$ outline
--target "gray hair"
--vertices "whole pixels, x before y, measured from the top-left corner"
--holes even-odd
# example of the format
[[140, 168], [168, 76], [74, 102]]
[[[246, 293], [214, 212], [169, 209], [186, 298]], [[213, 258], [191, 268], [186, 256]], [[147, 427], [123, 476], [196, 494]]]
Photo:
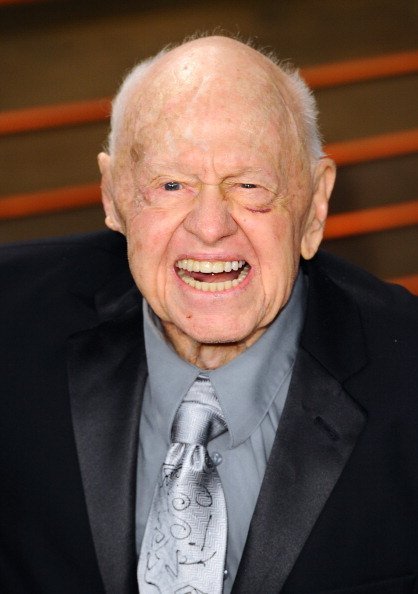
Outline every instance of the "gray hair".
[[[299, 70], [281, 62], [274, 53], [265, 51], [255, 48], [253, 42], [249, 41], [245, 44], [258, 51], [285, 73], [289, 91], [293, 99], [300, 117], [302, 138], [311, 160], [315, 161], [324, 155], [322, 148], [322, 140], [317, 121], [318, 112], [315, 98], [311, 90], [300, 75]], [[154, 56], [146, 59], [135, 66], [126, 76], [113, 100], [108, 141], [108, 151], [110, 155], [114, 155], [116, 150], [116, 141], [120, 134], [127, 106], [134, 90], [149, 71], [151, 67], [172, 49], [179, 46], [167, 46]], [[190, 37], [183, 43], [203, 37], [208, 35]]]

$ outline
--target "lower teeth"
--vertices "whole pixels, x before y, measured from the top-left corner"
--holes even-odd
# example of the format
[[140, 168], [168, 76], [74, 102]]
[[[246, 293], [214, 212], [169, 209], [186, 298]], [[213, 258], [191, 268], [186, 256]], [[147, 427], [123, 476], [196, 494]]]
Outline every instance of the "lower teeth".
[[249, 265], [245, 265], [241, 271], [237, 279], [231, 281], [217, 282], [213, 282], [209, 283], [204, 281], [198, 281], [187, 275], [187, 271], [180, 269], [178, 272], [179, 277], [187, 284], [192, 287], [202, 291], [214, 292], [217, 291], [223, 291], [237, 286], [245, 279], [248, 274], [250, 268]]

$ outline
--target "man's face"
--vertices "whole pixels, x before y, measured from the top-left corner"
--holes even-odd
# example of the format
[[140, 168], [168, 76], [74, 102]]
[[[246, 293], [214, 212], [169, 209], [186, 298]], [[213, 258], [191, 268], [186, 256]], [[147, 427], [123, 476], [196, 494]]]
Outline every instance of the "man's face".
[[217, 100], [202, 100], [201, 88], [188, 97], [165, 105], [163, 110], [145, 124], [136, 126], [135, 137], [130, 145], [130, 162], [125, 174], [130, 177], [134, 195], [116, 196], [120, 229], [127, 237], [129, 261], [135, 282], [165, 327], [200, 343], [252, 343], [269, 324], [288, 300], [298, 269], [301, 242], [312, 190], [309, 171], [304, 170], [293, 148], [294, 137], [276, 113], [269, 115], [269, 110], [259, 108], [255, 102], [229, 93]]
[[232, 122], [221, 117], [187, 116], [175, 122], [168, 120], [150, 131], [140, 149], [144, 157], [134, 164], [134, 180], [137, 197], [122, 210], [128, 244], [129, 260], [133, 276], [145, 298], [162, 321], [171, 323], [198, 342], [236, 342], [252, 335], [269, 324], [288, 299], [298, 266], [301, 235], [301, 203], [307, 200], [295, 192], [293, 180], [288, 180], [281, 164], [281, 147], [276, 138], [277, 130], [270, 123], [255, 121], [249, 129], [238, 110]]

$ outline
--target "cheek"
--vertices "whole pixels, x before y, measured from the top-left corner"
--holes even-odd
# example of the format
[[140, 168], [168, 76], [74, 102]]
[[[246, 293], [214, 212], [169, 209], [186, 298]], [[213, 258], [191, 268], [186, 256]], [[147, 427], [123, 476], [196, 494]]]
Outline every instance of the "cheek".
[[154, 258], [156, 253], [161, 251], [175, 228], [176, 224], [175, 220], [163, 211], [152, 208], [144, 207], [135, 209], [127, 221], [126, 226], [128, 243], [135, 247], [135, 249], [146, 253], [148, 257]]
[[164, 253], [166, 249], [167, 241], [158, 226], [152, 226], [145, 220], [129, 227], [127, 231], [128, 257], [132, 272], [137, 283], [147, 282], [148, 284], [153, 282], [152, 277], [157, 275], [158, 269], [164, 258]]
[[275, 266], [279, 263], [283, 266], [283, 258], [288, 259], [291, 254], [296, 251], [297, 239], [292, 219], [286, 210], [280, 213], [261, 213], [253, 214], [242, 222], [242, 226], [256, 254], [260, 264]]
[[280, 213], [259, 214], [250, 216], [251, 224], [247, 222], [246, 231], [256, 256], [256, 260], [265, 297], [269, 303], [272, 302], [275, 308], [279, 299], [278, 305], [282, 306], [282, 301], [287, 299], [298, 270], [300, 256], [299, 237], [299, 228], [295, 224], [295, 220], [288, 211], [283, 209]]
[[274, 312], [279, 311], [287, 301], [291, 293], [292, 288], [298, 272], [300, 259], [300, 251], [297, 236], [298, 234], [290, 219], [281, 219], [279, 223], [276, 225], [274, 235], [269, 245], [269, 258], [262, 271], [263, 278], [263, 282], [268, 300], [272, 305]]
[[155, 284], [164, 280], [160, 278], [171, 264], [169, 252], [173, 236], [181, 223], [181, 219], [171, 213], [149, 208], [145, 208], [133, 215], [127, 223], [127, 230], [128, 256], [132, 272], [137, 283]]
[[[302, 208], [289, 207], [282, 210], [281, 215], [277, 217], [276, 224], [274, 228], [275, 232], [275, 237], [277, 244], [282, 246], [282, 249], [286, 251], [289, 256], [293, 254], [293, 260], [299, 260], [300, 254], [300, 246], [303, 229], [303, 223], [304, 213]], [[299, 204], [300, 198], [296, 196], [289, 198], [289, 204]]]

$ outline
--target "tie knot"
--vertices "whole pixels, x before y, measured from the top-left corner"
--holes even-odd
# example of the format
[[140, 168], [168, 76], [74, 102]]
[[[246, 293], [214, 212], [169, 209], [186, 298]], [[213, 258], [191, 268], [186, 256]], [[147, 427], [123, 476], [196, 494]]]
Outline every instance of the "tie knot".
[[175, 416], [172, 429], [172, 443], [179, 443], [198, 444], [206, 446], [209, 441], [215, 437], [226, 431], [226, 423], [219, 403], [209, 378], [199, 375], [189, 390], [179, 407]]

